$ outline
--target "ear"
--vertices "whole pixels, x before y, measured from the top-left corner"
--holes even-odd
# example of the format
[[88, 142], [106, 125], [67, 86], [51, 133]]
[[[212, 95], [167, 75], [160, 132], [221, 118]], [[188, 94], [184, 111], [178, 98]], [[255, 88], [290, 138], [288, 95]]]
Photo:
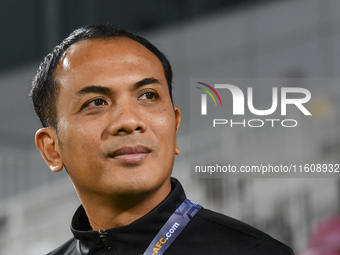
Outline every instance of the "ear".
[[60, 148], [57, 134], [54, 128], [51, 128], [47, 127], [49, 128], [44, 128], [40, 129], [36, 132], [35, 139], [35, 141], [36, 145], [40, 152], [43, 158], [49, 167], [53, 172], [57, 172], [62, 170], [63, 166], [63, 163], [60, 154]]
[[[176, 137], [177, 137], [177, 133], [180, 125], [181, 117], [181, 113], [179, 109], [180, 108], [174, 107], [175, 114], [176, 124]], [[177, 138], [176, 139], [176, 143], [175, 154], [178, 155], [180, 154], [180, 150], [177, 145]]]

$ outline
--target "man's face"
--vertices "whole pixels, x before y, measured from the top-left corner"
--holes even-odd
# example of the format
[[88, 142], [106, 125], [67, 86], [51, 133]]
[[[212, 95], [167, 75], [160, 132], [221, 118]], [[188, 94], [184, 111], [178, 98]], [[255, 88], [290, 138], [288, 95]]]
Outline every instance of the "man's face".
[[156, 190], [167, 183], [172, 171], [175, 154], [179, 154], [176, 141], [176, 135], [180, 120], [180, 113], [178, 109], [173, 107], [169, 94], [168, 87], [161, 62], [156, 56], [142, 45], [128, 38], [117, 38], [110, 40], [91, 39], [78, 42], [69, 48], [57, 68], [55, 74], [56, 80], [60, 87], [57, 104], [59, 148], [61, 159], [78, 192], [84, 194], [138, 194], [151, 192]]

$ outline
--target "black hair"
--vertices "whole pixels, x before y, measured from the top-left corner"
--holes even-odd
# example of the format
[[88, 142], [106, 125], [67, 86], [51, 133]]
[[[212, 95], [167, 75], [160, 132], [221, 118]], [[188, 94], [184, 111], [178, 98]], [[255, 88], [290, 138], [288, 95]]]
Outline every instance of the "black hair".
[[146, 39], [136, 34], [114, 26], [108, 25], [88, 25], [75, 30], [48, 54], [41, 63], [32, 82], [32, 87], [30, 93], [34, 108], [44, 128], [45, 127], [53, 127], [58, 131], [58, 125], [56, 104], [58, 95], [59, 86], [55, 80], [54, 73], [61, 59], [68, 48], [73, 44], [81, 40], [90, 39], [107, 39], [119, 37], [127, 37], [141, 44], [157, 56], [161, 62], [163, 67], [168, 86], [170, 97], [172, 102], [172, 69], [169, 61], [165, 55]]

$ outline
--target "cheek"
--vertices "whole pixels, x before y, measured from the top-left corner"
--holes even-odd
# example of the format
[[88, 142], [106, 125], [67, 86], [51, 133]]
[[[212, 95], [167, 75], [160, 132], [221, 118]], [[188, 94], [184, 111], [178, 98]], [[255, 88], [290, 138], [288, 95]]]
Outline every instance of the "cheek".
[[73, 154], [79, 156], [78, 153], [86, 153], [87, 150], [93, 153], [94, 146], [95, 146], [98, 134], [98, 127], [94, 126], [90, 126], [86, 124], [75, 125], [65, 121], [61, 121], [59, 132], [60, 136], [60, 140], [65, 151], [71, 155]]
[[158, 118], [156, 118], [152, 120], [156, 129], [155, 129], [157, 134], [161, 135], [165, 140], [171, 142], [168, 140], [173, 139], [173, 138], [176, 134], [175, 133], [175, 116], [173, 111], [167, 109], [163, 109], [163, 110], [159, 112]]
[[[67, 169], [71, 179], [77, 182], [83, 180], [88, 181], [95, 176], [91, 175], [95, 171], [89, 171], [90, 167], [91, 166], [95, 165], [100, 168], [100, 160], [101, 156], [99, 152], [100, 143], [93, 137], [96, 135], [96, 131], [93, 129], [86, 129], [82, 127], [71, 127], [61, 138], [63, 148], [61, 152], [61, 156], [65, 167]], [[79, 175], [80, 172], [85, 174]]]

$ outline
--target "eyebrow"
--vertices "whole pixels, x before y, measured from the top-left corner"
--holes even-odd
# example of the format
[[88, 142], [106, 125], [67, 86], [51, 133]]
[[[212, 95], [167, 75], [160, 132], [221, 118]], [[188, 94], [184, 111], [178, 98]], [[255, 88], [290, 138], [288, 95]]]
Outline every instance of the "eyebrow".
[[[91, 86], [87, 86], [78, 91], [77, 94], [79, 96], [86, 94], [93, 93], [105, 94], [109, 94], [111, 93], [111, 89], [107, 87], [98, 85], [89, 85]], [[133, 85], [133, 89], [137, 89], [143, 86], [151, 84], [160, 84], [159, 80], [158, 80], [154, 78], [146, 78], [142, 80], [137, 82]]]
[[78, 97], [79, 96], [90, 93], [97, 93], [104, 94], [108, 94], [112, 91], [107, 87], [106, 87], [98, 85], [92, 85], [83, 88], [77, 92]]
[[137, 83], [134, 84], [133, 88], [136, 89], [143, 86], [151, 84], [160, 84], [159, 80], [158, 80], [154, 78], [146, 78], [142, 80], [137, 82]]

